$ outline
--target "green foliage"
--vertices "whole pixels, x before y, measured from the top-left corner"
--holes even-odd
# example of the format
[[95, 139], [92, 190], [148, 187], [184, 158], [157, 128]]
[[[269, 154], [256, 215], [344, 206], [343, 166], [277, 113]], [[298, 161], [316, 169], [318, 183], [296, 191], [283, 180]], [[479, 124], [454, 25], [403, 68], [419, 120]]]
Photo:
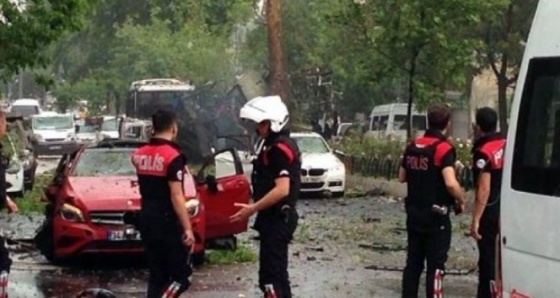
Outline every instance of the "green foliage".
[[19, 208], [19, 212], [23, 214], [34, 213], [44, 213], [45, 203], [42, 199], [44, 194], [44, 189], [51, 181], [53, 179], [54, 171], [50, 171], [36, 176], [34, 185], [32, 190], [25, 193], [23, 198], [17, 200], [16, 202]]
[[239, 245], [236, 250], [219, 250], [209, 251], [206, 257], [209, 264], [216, 265], [223, 265], [241, 263], [249, 263], [257, 261], [257, 256], [253, 249], [243, 245]]
[[83, 0], [28, 0], [24, 2], [20, 1], [0, 0], [0, 45], [0, 79], [7, 79], [23, 68], [29, 68], [37, 66], [46, 67], [49, 60], [44, 49], [59, 38], [66, 30], [79, 30], [85, 12], [93, 1]]
[[56, 62], [55, 69], [59, 69], [59, 75], [64, 81], [59, 80], [54, 94], [63, 97], [64, 105], [69, 106], [79, 98], [89, 100], [94, 106], [94, 110], [124, 97], [130, 83], [134, 80], [157, 77], [168, 77], [188, 79], [198, 82], [204, 82], [232, 76], [230, 44], [232, 31], [237, 23], [245, 23], [252, 11], [252, 0], [218, 1], [130, 0], [116, 1], [102, 0], [90, 14], [86, 27], [83, 31], [66, 36], [53, 50]]

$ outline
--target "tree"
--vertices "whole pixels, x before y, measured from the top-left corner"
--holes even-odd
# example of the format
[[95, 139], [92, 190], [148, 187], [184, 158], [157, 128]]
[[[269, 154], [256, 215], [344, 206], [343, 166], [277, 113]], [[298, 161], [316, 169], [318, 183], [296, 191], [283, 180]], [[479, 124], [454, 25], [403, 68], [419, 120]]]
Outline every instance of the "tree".
[[500, 129], [503, 133], [507, 131], [508, 110], [507, 89], [516, 83], [524, 50], [524, 43], [527, 39], [538, 0], [508, 0], [495, 7], [494, 13], [488, 14], [483, 23], [481, 32], [484, 43], [482, 47], [479, 51], [479, 56], [482, 61], [481, 65], [489, 65], [496, 77], [498, 90], [498, 107], [500, 123]]
[[32, 0], [22, 1], [0, 0], [0, 48], [0, 78], [6, 80], [23, 68], [30, 68], [38, 66], [46, 67], [49, 61], [47, 53], [43, 50], [59, 38], [66, 31], [79, 29], [82, 24], [83, 17], [91, 1], [85, 0]]
[[269, 77], [270, 93], [279, 95], [287, 104], [289, 102], [288, 83], [288, 75], [286, 67], [287, 63], [285, 54], [282, 15], [282, 0], [265, 0], [267, 25], [269, 57], [269, 63], [270, 73]]
[[353, 7], [353, 19], [362, 25], [364, 38], [371, 43], [371, 48], [386, 58], [384, 72], [389, 73], [403, 73], [407, 80], [408, 94], [408, 117], [407, 137], [411, 138], [412, 128], [411, 114], [413, 104], [417, 103], [421, 107], [438, 100], [443, 100], [445, 89], [461, 87], [466, 81], [464, 69], [475, 63], [473, 53], [477, 45], [476, 39], [470, 37], [466, 32], [480, 23], [481, 17], [487, 10], [495, 5], [492, 1], [484, 0], [450, 0], [446, 1], [430, 0], [396, 0], [391, 2], [383, 1], [351, 1], [349, 5]]
[[[55, 63], [53, 69], [60, 82], [63, 80], [75, 88], [84, 80], [87, 86], [94, 83], [103, 88], [105, 92], [95, 92], [95, 96], [105, 95], [104, 105], [108, 105], [108, 101], [119, 101], [125, 93], [131, 81], [149, 77], [169, 77], [186, 78], [201, 82], [223, 79], [226, 71], [230, 67], [227, 53], [234, 24], [245, 21], [252, 10], [252, 0], [219, 1], [139, 0], [98, 0], [97, 4], [88, 16], [84, 30], [66, 36], [53, 47], [52, 54]], [[68, 89], [61, 83], [61, 89]]]

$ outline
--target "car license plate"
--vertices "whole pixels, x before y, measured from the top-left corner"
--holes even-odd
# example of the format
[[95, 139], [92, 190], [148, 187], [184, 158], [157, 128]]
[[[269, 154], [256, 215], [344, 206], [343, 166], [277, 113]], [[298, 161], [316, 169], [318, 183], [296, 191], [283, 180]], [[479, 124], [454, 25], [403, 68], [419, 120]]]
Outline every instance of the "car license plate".
[[323, 181], [320, 179], [322, 178], [308, 177], [303, 177], [302, 180], [303, 183], [315, 183]]
[[57, 150], [62, 149], [62, 146], [50, 146], [49, 149], [52, 150]]
[[124, 241], [137, 240], [141, 240], [140, 233], [136, 229], [132, 228], [125, 228], [127, 229], [117, 230], [112, 230], [108, 231], [108, 240], [111, 241]]

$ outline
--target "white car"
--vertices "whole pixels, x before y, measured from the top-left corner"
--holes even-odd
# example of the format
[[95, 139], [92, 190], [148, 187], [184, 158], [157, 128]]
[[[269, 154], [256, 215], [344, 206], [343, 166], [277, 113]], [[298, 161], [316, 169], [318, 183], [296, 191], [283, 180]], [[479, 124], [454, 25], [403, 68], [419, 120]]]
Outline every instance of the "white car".
[[[329, 194], [335, 197], [340, 197], [344, 196], [345, 190], [345, 166], [335, 155], [322, 136], [316, 133], [291, 133], [291, 137], [296, 141], [302, 155], [301, 178], [301, 185], [300, 192]], [[220, 154], [215, 157], [216, 161], [216, 177], [223, 177], [226, 173], [230, 173], [234, 168], [234, 158], [229, 154]], [[241, 151], [237, 151], [238, 157], [243, 165], [243, 170], [249, 179], [251, 178], [252, 166], [251, 160], [256, 156], [250, 156], [247, 152]], [[255, 148], [256, 152], [260, 151], [260, 148]]]
[[10, 147], [10, 150], [12, 153], [6, 173], [7, 193], [13, 197], [22, 197], [25, 190], [25, 186], [24, 179], [25, 181], [24, 172], [24, 167], [17, 153], [17, 149], [11, 137], [7, 133], [6, 137]]
[[111, 139], [117, 139], [120, 137], [119, 130], [119, 120], [117, 117], [113, 116], [103, 116], [103, 121], [101, 125], [101, 132], [102, 138]]
[[334, 197], [340, 197], [344, 196], [345, 188], [345, 166], [335, 155], [322, 136], [316, 133], [291, 133], [291, 137], [297, 142], [300, 151], [302, 155], [301, 180], [301, 193], [308, 192], [330, 193]]

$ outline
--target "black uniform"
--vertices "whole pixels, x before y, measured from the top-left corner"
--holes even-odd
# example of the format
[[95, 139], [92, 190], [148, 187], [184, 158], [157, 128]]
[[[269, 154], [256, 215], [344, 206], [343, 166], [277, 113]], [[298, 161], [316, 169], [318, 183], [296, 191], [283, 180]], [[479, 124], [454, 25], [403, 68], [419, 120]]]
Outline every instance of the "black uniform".
[[253, 198], [256, 203], [275, 187], [275, 179], [286, 176], [290, 178], [290, 190], [288, 196], [275, 205], [258, 213], [254, 227], [260, 234], [259, 286], [264, 293], [267, 285], [272, 285], [278, 298], [292, 298], [288, 272], [288, 245], [292, 238], [297, 226], [298, 216], [295, 208], [300, 188], [300, 175], [301, 167], [299, 150], [295, 141], [288, 137], [287, 133], [282, 132], [274, 134], [264, 141], [264, 146], [254, 163], [252, 176]]
[[[0, 210], [7, 207], [7, 194], [6, 175], [6, 171], [8, 166], [9, 160], [4, 154], [2, 144], [0, 144]], [[9, 273], [12, 262], [9, 256], [9, 252], [6, 245], [7, 245], [6, 241], [3, 235], [0, 234], [0, 272], [5, 271]]]
[[479, 251], [479, 281], [477, 295], [478, 298], [492, 297], [490, 283], [495, 277], [496, 240], [499, 230], [499, 220], [500, 206], [499, 202], [503, 165], [503, 157], [506, 140], [500, 133], [492, 133], [484, 136], [477, 140], [473, 147], [473, 173], [476, 184], [479, 176], [482, 172], [487, 172], [491, 174], [491, 178], [490, 195], [479, 224], [479, 233], [483, 239], [477, 241]]
[[184, 233], [183, 229], [174, 210], [169, 185], [170, 181], [182, 181], [187, 159], [181, 153], [177, 144], [163, 139], [152, 138], [149, 144], [140, 148], [134, 153], [132, 158], [138, 175], [140, 192], [142, 199], [142, 207], [137, 225], [140, 231], [146, 252], [150, 274], [148, 289], [148, 298], [162, 297], [164, 293], [169, 297], [177, 297], [189, 288], [192, 269], [189, 263], [189, 250], [184, 244], [182, 240]]
[[[442, 297], [443, 289], [442, 285], [444, 272], [451, 240], [451, 223], [449, 215], [449, 211], [454, 204], [454, 200], [447, 191], [442, 172], [445, 167], [454, 166], [456, 157], [454, 147], [447, 141], [445, 136], [437, 131], [428, 130], [423, 137], [418, 138], [408, 145], [403, 156], [402, 167], [406, 170], [408, 195], [404, 202], [407, 215], [408, 246], [406, 267], [403, 274], [402, 291], [402, 296], [406, 298], [417, 298], [420, 277], [424, 267], [424, 261], [427, 261], [426, 292], [428, 298]], [[434, 205], [446, 208], [447, 211], [440, 214], [433, 210]]]

